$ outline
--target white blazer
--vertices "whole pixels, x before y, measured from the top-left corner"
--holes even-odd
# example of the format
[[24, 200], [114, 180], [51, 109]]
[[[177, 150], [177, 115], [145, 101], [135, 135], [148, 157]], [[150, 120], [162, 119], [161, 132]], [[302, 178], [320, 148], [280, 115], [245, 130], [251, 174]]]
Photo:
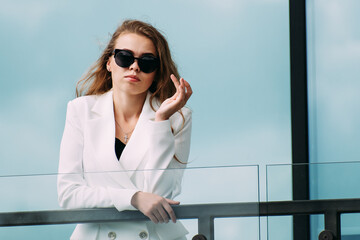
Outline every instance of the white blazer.
[[[155, 112], [150, 108], [149, 92], [138, 121], [130, 139], [118, 160], [115, 153], [115, 128], [112, 89], [105, 94], [80, 97], [68, 102], [65, 127], [61, 143], [60, 152], [58, 183], [58, 198], [60, 206], [67, 209], [81, 208], [114, 207], [119, 211], [136, 209], [131, 205], [131, 198], [138, 191], [151, 192], [172, 199], [181, 192], [181, 181], [185, 165], [175, 160], [174, 156], [182, 162], [187, 162], [190, 148], [191, 122], [191, 110], [185, 107], [181, 109], [183, 116], [177, 112], [168, 121], [154, 122]], [[78, 224], [70, 239], [83, 240], [111, 239], [152, 239], [169, 240], [182, 237], [188, 233], [181, 223], [155, 224], [150, 221], [142, 221], [138, 222], [125, 222], [90, 224]], [[155, 101], [153, 105], [156, 109], [157, 105]]]

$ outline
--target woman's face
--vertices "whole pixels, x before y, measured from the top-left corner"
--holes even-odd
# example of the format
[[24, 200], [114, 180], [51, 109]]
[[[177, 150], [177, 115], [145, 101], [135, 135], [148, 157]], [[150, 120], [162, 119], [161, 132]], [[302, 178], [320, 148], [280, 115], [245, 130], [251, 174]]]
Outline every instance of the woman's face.
[[[135, 95], [146, 95], [147, 91], [151, 85], [154, 79], [156, 72], [156, 70], [150, 73], [145, 73], [141, 71], [138, 64], [138, 60], [136, 60], [128, 67], [119, 67], [115, 61], [114, 54], [109, 59], [107, 65], [108, 70], [111, 71], [112, 81], [113, 87], [115, 91], [122, 91], [128, 94]], [[133, 33], [126, 33], [120, 35], [116, 41], [115, 45], [115, 49], [126, 50], [136, 58], [147, 55], [157, 56], [156, 52], [155, 47], [151, 40], [144, 36]]]

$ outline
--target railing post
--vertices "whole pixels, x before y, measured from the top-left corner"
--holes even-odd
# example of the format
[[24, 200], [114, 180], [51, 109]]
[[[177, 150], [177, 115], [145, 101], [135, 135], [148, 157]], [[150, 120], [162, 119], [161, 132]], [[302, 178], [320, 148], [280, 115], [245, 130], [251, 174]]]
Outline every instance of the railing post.
[[198, 218], [198, 233], [204, 235], [207, 239], [208, 240], [214, 240], [214, 218], [210, 216], [202, 216]]
[[325, 230], [321, 232], [318, 237], [318, 240], [333, 240], [335, 239], [334, 235], [331, 231], [327, 230]]
[[326, 211], [324, 215], [325, 223], [325, 231], [322, 232], [323, 236], [324, 235], [332, 233], [333, 237], [334, 240], [341, 240], [341, 230], [340, 221], [341, 221], [340, 217], [340, 213], [339, 213], [335, 210], [331, 211]]

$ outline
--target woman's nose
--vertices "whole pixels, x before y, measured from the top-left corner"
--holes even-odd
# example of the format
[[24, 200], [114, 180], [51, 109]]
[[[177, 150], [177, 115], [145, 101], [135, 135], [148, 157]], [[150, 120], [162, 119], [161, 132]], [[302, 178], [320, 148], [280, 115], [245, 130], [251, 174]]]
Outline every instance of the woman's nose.
[[133, 70], [137, 72], [140, 72], [140, 68], [138, 64], [138, 60], [136, 59], [134, 59], [134, 61], [129, 67], [130, 70]]

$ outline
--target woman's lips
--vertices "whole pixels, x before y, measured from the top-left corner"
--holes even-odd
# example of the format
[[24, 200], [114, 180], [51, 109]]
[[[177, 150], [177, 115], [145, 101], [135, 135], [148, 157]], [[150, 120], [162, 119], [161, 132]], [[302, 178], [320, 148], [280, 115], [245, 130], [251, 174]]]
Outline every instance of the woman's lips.
[[125, 75], [125, 79], [131, 82], [138, 82], [141, 80], [135, 75], [127, 75], [126, 77]]

